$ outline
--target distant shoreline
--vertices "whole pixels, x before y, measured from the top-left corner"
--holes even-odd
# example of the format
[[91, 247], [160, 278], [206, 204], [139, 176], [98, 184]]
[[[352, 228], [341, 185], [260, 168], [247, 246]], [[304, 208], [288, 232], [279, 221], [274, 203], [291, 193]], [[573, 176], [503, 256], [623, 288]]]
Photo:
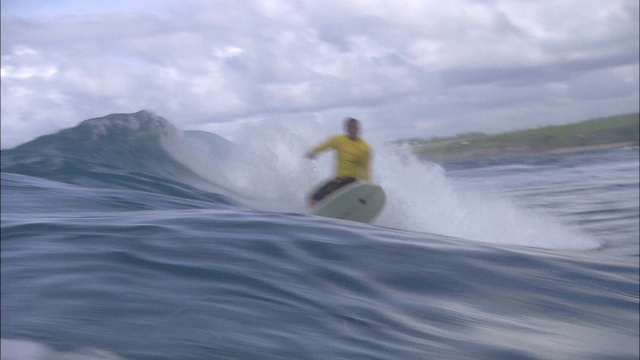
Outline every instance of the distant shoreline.
[[603, 144], [583, 146], [577, 146], [560, 148], [540, 149], [495, 149], [478, 149], [463, 153], [447, 154], [443, 153], [439, 154], [423, 155], [419, 157], [423, 160], [441, 162], [453, 162], [479, 160], [495, 158], [506, 158], [526, 155], [549, 154], [557, 154], [592, 151], [628, 147], [638, 147], [638, 142], [621, 142], [619, 143]]
[[629, 146], [638, 146], [640, 141], [640, 113], [633, 113], [589, 120], [576, 123], [561, 125], [555, 125], [532, 129], [527, 129], [491, 135], [480, 133], [467, 133], [447, 138], [441, 138], [435, 137], [427, 139], [414, 138], [395, 141], [394, 144], [408, 144], [419, 159], [430, 161], [445, 162], [468, 161], [478, 159], [505, 157], [551, 153], [562, 153], [579, 152]]
[[617, 148], [630, 147], [638, 147], [638, 142], [622, 142], [620, 143], [605, 144], [586, 146], [582, 146], [563, 148], [555, 149], [545, 152], [548, 153], [558, 153], [579, 152], [597, 150], [601, 150]]

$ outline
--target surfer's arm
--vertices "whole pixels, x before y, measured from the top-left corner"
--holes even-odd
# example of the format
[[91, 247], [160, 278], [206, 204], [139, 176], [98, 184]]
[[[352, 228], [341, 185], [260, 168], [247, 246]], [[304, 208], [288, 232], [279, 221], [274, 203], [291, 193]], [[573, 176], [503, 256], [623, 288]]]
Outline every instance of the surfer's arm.
[[330, 148], [335, 148], [336, 146], [335, 141], [336, 143], [336, 137], [332, 137], [326, 141], [314, 147], [307, 153], [307, 157], [311, 159], [315, 158], [316, 154]]

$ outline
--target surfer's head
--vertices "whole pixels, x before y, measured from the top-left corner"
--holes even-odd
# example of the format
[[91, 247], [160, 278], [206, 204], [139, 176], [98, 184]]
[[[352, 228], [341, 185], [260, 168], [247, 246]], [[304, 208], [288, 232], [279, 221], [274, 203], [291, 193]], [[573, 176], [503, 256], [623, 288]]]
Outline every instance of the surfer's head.
[[349, 137], [352, 139], [357, 139], [359, 134], [359, 122], [357, 119], [349, 117], [345, 121], [345, 128]]

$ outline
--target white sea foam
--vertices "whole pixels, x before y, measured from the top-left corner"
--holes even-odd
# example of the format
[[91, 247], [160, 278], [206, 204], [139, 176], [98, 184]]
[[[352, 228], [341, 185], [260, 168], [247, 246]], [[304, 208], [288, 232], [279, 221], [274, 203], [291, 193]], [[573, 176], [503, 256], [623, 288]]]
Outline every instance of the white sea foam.
[[379, 220], [380, 224], [404, 229], [438, 234], [487, 242], [549, 248], [589, 249], [598, 247], [598, 243], [576, 229], [564, 224], [552, 216], [518, 206], [510, 200], [495, 193], [488, 194], [480, 188], [475, 188], [468, 182], [460, 182], [447, 176], [444, 170], [436, 164], [426, 164], [411, 157], [401, 159], [388, 148], [382, 147], [378, 153], [377, 166], [380, 173], [380, 183], [387, 192], [388, 200], [387, 208]]

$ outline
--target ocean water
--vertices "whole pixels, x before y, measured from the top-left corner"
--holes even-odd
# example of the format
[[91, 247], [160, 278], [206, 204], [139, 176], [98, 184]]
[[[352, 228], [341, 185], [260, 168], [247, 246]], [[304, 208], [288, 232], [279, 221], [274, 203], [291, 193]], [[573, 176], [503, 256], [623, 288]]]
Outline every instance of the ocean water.
[[405, 150], [374, 143], [374, 179], [387, 191], [388, 205], [373, 224], [361, 224], [309, 216], [304, 204], [307, 193], [331, 173], [332, 157], [326, 154], [314, 162], [303, 158], [305, 150], [333, 130], [319, 121], [249, 125], [231, 142], [209, 132], [179, 130], [166, 120], [146, 112], [88, 120], [75, 127], [2, 152], [1, 325], [1, 359], [597, 359], [637, 359], [639, 355], [639, 160], [637, 147], [564, 154], [535, 155], [441, 165], [414, 160]]

